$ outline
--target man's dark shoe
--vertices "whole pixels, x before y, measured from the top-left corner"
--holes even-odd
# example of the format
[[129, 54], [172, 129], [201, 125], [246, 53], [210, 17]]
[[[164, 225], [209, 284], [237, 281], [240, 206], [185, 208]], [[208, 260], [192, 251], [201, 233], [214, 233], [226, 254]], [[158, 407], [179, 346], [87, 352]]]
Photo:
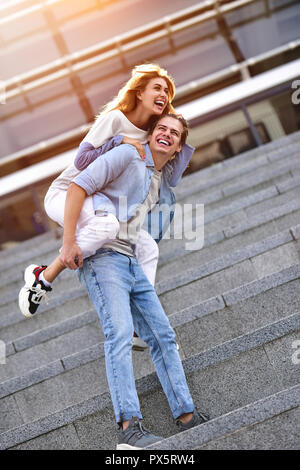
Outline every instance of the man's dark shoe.
[[179, 420], [176, 421], [176, 423], [179, 428], [180, 432], [183, 431], [190, 429], [203, 423], [208, 421], [210, 417], [202, 413], [200, 413], [195, 410], [194, 411], [191, 420], [186, 423], [183, 423]]
[[159, 441], [163, 439], [162, 437], [155, 436], [143, 427], [138, 417], [133, 417], [130, 421], [128, 426], [126, 430], [119, 430], [118, 443], [116, 450], [141, 450], [149, 445]]

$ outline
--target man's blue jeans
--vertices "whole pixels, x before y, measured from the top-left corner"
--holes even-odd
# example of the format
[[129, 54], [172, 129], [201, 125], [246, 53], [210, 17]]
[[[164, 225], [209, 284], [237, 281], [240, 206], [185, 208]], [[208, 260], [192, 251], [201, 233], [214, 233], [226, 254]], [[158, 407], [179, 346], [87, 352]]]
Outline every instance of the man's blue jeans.
[[134, 330], [149, 346], [151, 355], [157, 374], [167, 398], [174, 418], [194, 410], [194, 405], [186, 381], [185, 375], [177, 349], [174, 332], [162, 307], [154, 289], [146, 277], [136, 259], [108, 249], [99, 249], [95, 255], [84, 260], [83, 268], [79, 269], [79, 276], [81, 281], [86, 287], [99, 316], [105, 337], [105, 356], [107, 377], [114, 409], [116, 421], [119, 422], [128, 420], [135, 416], [142, 418], [135, 383], [132, 361], [132, 339]]

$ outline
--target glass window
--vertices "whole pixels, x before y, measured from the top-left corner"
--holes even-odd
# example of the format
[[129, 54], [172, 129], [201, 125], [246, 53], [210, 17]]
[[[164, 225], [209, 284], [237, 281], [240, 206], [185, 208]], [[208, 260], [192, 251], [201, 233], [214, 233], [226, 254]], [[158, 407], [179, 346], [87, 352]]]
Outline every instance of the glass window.
[[198, 79], [222, 69], [235, 63], [235, 60], [227, 44], [221, 36], [217, 36], [213, 38], [196, 42], [183, 48], [178, 50], [174, 55], [170, 54], [162, 59], [165, 66], [175, 78], [177, 86], [184, 85], [190, 81]]
[[[127, 69], [122, 60], [121, 55], [78, 73], [84, 93], [87, 98], [94, 113], [97, 114], [102, 106], [116, 94], [120, 87], [128, 78], [131, 67], [137, 63], [148, 61], [158, 61], [174, 77], [177, 87], [206, 76], [234, 64], [235, 60], [227, 43], [219, 32], [216, 20], [210, 20], [193, 27], [133, 50], [123, 56]], [[1, 140], [0, 157], [12, 153], [86, 123], [88, 117], [83, 111], [69, 77], [54, 82], [9, 101], [4, 105], [0, 105], [0, 134]], [[59, 21], [64, 21], [72, 15], [72, 19], [65, 24], [72, 32], [74, 43], [71, 37], [67, 47], [75, 46], [73, 50], [85, 47], [85, 40], [96, 42], [102, 40], [108, 32], [111, 37], [123, 28], [127, 30], [140, 20], [139, 25], [157, 19], [159, 10], [161, 19], [163, 15], [197, 4], [195, 0], [162, 2], [158, 0], [146, 3], [138, 0], [107, 3], [107, 7], [97, 8], [92, 0], [84, 5], [75, 0], [73, 14], [71, 8], [72, 0], [54, 3]], [[266, 15], [266, 2], [259, 1], [227, 14], [226, 18], [233, 28], [233, 33], [244, 53], [248, 57], [277, 46], [286, 40], [285, 33], [291, 37], [300, 37], [294, 25], [295, 19], [299, 21], [300, 3], [269, 1], [270, 15]], [[34, 15], [36, 27], [39, 33], [14, 42], [10, 42], [1, 60], [0, 80], [31, 69], [39, 65], [50, 62], [59, 56], [58, 49], [50, 32], [40, 32], [46, 26], [42, 19]], [[92, 13], [93, 20], [87, 30], [82, 29], [90, 17]], [[29, 24], [26, 20], [23, 25], [22, 34], [29, 31]], [[125, 7], [130, 11], [134, 11], [137, 15], [123, 15]], [[102, 15], [101, 23], [97, 22], [98, 14]], [[288, 124], [292, 128], [299, 124]], [[225, 87], [225, 80], [220, 84]], [[290, 32], [287, 26], [290, 22]]]
[[34, 236], [45, 232], [50, 228], [55, 229], [59, 226], [49, 218], [44, 211], [44, 206], [43, 201], [53, 178], [28, 189], [25, 189], [0, 201], [0, 249], [2, 244], [9, 242], [17, 242], [25, 240]]
[[169, 71], [171, 75], [175, 78], [177, 87], [190, 81], [198, 79], [235, 63], [235, 60], [227, 44], [219, 33], [215, 21], [209, 21], [172, 35], [170, 39], [167, 37], [149, 44], [125, 54], [125, 60], [131, 66], [137, 63], [147, 60], [152, 60], [158, 62]]
[[0, 79], [4, 80], [29, 71], [42, 65], [48, 64], [50, 62], [59, 58], [60, 56], [58, 49], [50, 32], [45, 32], [37, 35], [24, 38], [21, 42], [12, 43], [1, 49], [0, 54], [1, 68], [0, 75]]
[[199, 0], [153, 0], [149, 1], [139, 0], [126, 1], [124, 0], [103, 2], [99, 6], [99, 2], [94, 2], [97, 6], [92, 10], [87, 10], [88, 6], [92, 4], [91, 0], [84, 2], [81, 0], [75, 0], [75, 13], [78, 8], [78, 3], [84, 5], [86, 9], [85, 14], [79, 17], [73, 14], [72, 6], [74, 0], [69, 0], [69, 2], [63, 2], [59, 5], [53, 7], [54, 13], [58, 20], [63, 19], [64, 23], [59, 26], [70, 52], [77, 51], [83, 48], [88, 47], [100, 42], [112, 39], [115, 36], [123, 34], [157, 20], [163, 19], [165, 15], [176, 13], [199, 3]]
[[[12, 115], [10, 118], [0, 121], [0, 135], [4, 138], [1, 141], [0, 156], [7, 155], [18, 151], [22, 149], [38, 143], [43, 140], [53, 137], [86, 123], [86, 118], [77, 98], [74, 94], [64, 94], [49, 102], [45, 101], [40, 106], [31, 108], [26, 107], [26, 111]], [[9, 101], [7, 105], [1, 105], [4, 109], [11, 104]]]
[[81, 0], [64, 0], [53, 4], [51, 7], [52, 12], [58, 22], [65, 21], [71, 18], [71, 19], [75, 17], [81, 16], [87, 11], [93, 8], [97, 8], [99, 6], [99, 2], [96, 0], [85, 0], [84, 2]]
[[[7, 43], [14, 41], [23, 39], [26, 35], [39, 33], [41, 30], [45, 30], [47, 26], [46, 20], [41, 9], [37, 11], [33, 11], [29, 14], [14, 18], [13, 20], [1, 23], [1, 35], [4, 42]], [[21, 9], [19, 7], [19, 12]]]
[[[189, 133], [188, 142], [196, 148], [196, 150], [187, 169], [186, 174], [193, 172], [244, 152], [256, 147], [257, 145], [251, 131], [247, 120], [242, 110], [238, 110], [193, 127]], [[261, 108], [261, 112], [257, 111], [257, 118], [255, 123], [256, 129], [261, 139], [262, 143], [268, 143], [271, 139], [267, 129], [268, 121], [268, 117], [263, 113]], [[284, 135], [283, 128], [280, 135]]]
[[[122, 71], [122, 74], [115, 76], [109, 76], [105, 79], [100, 81], [97, 74], [94, 69], [90, 69], [86, 71], [84, 78], [82, 74], [81, 75], [84, 85], [85, 93], [89, 101], [95, 115], [99, 113], [100, 109], [117, 94], [119, 90], [125, 83], [129, 77], [129, 71], [127, 72]], [[116, 66], [120, 67], [119, 63], [116, 59]]]
[[249, 106], [247, 108], [254, 123], [263, 120], [265, 124], [267, 131], [270, 136], [271, 140], [275, 140], [285, 134], [289, 134], [300, 130], [300, 104], [293, 104], [292, 99], [292, 90], [289, 90]]
[[[226, 139], [231, 155], [228, 156], [234, 156], [249, 150], [257, 146], [256, 142], [252, 133], [249, 127], [248, 128], [242, 129], [238, 131], [228, 135]], [[255, 126], [262, 143], [264, 144], [270, 141], [270, 137], [267, 131], [265, 124], [259, 121]]]
[[188, 142], [197, 149], [191, 160], [187, 172], [193, 172], [229, 157], [232, 156], [232, 152], [226, 140], [227, 136], [240, 131], [248, 127], [248, 124], [244, 114], [241, 110], [240, 110], [226, 114], [219, 118], [213, 119], [190, 129], [188, 138]]
[[[37, 214], [37, 208], [36, 208], [30, 191], [24, 191], [20, 194], [6, 199], [6, 207], [0, 207], [0, 242], [1, 244], [8, 241], [21, 241], [30, 238], [38, 233], [42, 233], [41, 230], [45, 231], [44, 225], [41, 222], [40, 218]], [[41, 231], [37, 232], [38, 224]]]
[[280, 3], [273, 1], [266, 2], [262, 0], [233, 11], [226, 14], [226, 19], [233, 32], [233, 36], [237, 41], [246, 59], [278, 47], [291, 41], [299, 38], [300, 10], [300, 3], [289, 0]]

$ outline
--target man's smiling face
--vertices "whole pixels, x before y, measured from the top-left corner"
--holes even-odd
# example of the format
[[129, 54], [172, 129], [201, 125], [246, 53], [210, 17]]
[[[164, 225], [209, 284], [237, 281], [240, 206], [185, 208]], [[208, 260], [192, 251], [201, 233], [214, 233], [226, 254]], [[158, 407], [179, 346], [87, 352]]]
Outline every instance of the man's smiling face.
[[155, 127], [151, 135], [149, 135], [148, 140], [149, 145], [152, 155], [159, 155], [164, 156], [169, 158], [181, 150], [181, 136], [183, 129], [182, 123], [178, 120], [170, 116], [166, 116], [161, 118]]

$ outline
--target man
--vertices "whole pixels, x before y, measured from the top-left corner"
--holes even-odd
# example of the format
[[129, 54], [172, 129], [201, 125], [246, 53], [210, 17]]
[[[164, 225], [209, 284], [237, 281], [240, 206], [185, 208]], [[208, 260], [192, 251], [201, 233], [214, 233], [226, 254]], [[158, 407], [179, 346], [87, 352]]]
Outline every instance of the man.
[[[154, 289], [143, 272], [134, 255], [134, 246], [146, 216], [157, 202], [170, 207], [174, 202], [174, 196], [168, 184], [168, 179], [161, 171], [173, 155], [179, 152], [187, 137], [187, 126], [184, 118], [174, 115], [168, 115], [159, 119], [149, 134], [148, 143], [145, 147], [146, 157], [143, 162], [132, 145], [117, 147], [96, 160], [76, 177], [68, 190], [65, 211], [64, 240], [61, 257], [68, 268], [75, 269], [77, 260], [80, 280], [86, 287], [99, 316], [105, 337], [105, 356], [107, 377], [114, 409], [116, 420], [120, 427], [117, 450], [141, 449], [162, 439], [152, 434], [143, 427], [140, 421], [142, 417], [135, 385], [132, 361], [132, 338], [134, 330], [148, 345], [157, 374], [167, 398], [173, 415], [182, 431], [208, 420], [206, 416], [198, 413], [195, 409], [188, 387], [176, 345], [175, 336]], [[94, 200], [95, 212], [100, 211], [103, 217], [103, 210], [114, 211], [120, 225], [118, 238], [102, 246], [95, 255], [82, 261], [79, 248], [75, 241], [75, 228], [84, 198], [95, 193]], [[170, 211], [156, 221], [152, 222], [152, 228], [160, 238], [163, 231], [169, 223]], [[160, 219], [160, 223], [159, 230], [157, 223]]]

